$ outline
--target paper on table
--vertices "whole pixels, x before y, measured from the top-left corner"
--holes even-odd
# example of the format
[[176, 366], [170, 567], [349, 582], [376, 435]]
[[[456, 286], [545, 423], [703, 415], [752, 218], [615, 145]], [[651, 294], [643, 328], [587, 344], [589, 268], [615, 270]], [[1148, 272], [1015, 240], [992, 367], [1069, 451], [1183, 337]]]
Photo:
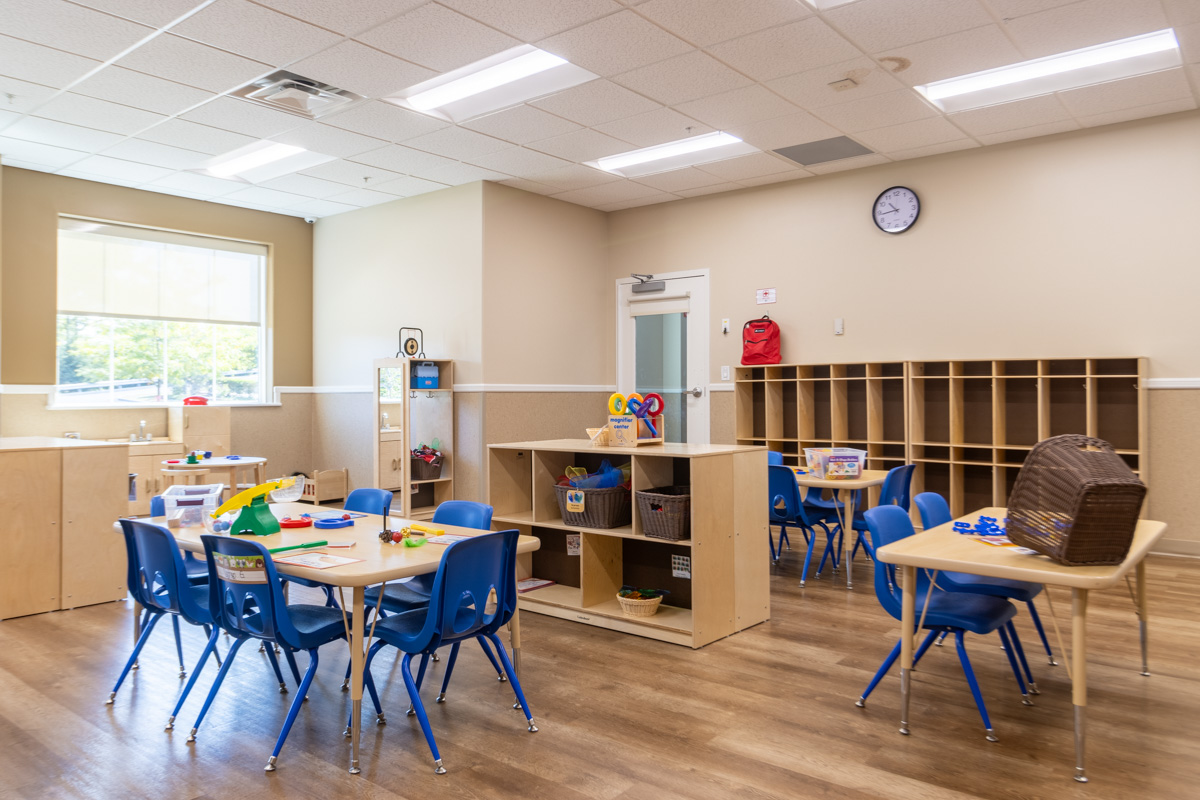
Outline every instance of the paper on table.
[[470, 536], [454, 534], [443, 534], [441, 535], [427, 538], [428, 543], [448, 545], [471, 538]]
[[274, 558], [274, 562], [314, 569], [324, 569], [362, 561], [362, 559], [357, 559], [331, 555], [321, 552], [306, 553], [288, 556], [278, 556]]

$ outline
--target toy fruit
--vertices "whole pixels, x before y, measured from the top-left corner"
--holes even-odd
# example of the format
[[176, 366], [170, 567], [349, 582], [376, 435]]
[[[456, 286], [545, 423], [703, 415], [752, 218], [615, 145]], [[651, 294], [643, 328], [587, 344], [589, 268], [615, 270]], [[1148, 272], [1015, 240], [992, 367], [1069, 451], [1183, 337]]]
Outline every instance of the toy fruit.
[[391, 534], [391, 540], [394, 542], [401, 542], [405, 538], [402, 531], [393, 531]]

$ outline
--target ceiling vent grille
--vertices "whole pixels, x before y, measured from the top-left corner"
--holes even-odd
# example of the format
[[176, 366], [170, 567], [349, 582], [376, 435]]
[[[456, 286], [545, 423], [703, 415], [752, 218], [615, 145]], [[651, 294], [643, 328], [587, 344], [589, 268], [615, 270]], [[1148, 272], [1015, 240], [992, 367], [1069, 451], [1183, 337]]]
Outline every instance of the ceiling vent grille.
[[235, 90], [232, 94], [262, 105], [309, 119], [316, 119], [365, 99], [364, 96], [286, 71], [280, 70]]
[[813, 165], [870, 154], [875, 152], [845, 136], [831, 138], [787, 147], [775, 150], [774, 152], [803, 166]]

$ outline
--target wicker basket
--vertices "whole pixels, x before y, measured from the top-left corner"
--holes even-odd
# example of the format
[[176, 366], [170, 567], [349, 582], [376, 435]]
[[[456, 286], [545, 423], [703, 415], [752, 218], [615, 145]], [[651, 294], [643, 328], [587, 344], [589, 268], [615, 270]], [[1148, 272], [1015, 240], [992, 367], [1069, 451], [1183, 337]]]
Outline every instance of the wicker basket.
[[642, 533], [648, 537], [670, 540], [682, 540], [690, 538], [690, 486], [669, 486], [636, 492]]
[[[556, 486], [555, 490], [563, 521], [567, 525], [585, 528], [610, 529], [631, 524], [632, 516], [629, 490], [622, 486], [599, 489], [582, 489], [574, 490], [569, 486]], [[582, 491], [584, 496], [584, 510], [580, 512], [572, 512], [567, 509], [567, 491]]]
[[413, 457], [411, 460], [411, 466], [412, 480], [434, 480], [440, 478], [443, 464], [443, 455], [434, 456], [433, 462], [428, 462], [421, 458]]
[[650, 599], [629, 599], [618, 594], [617, 598], [622, 608], [622, 612], [627, 616], [636, 617], [649, 617], [655, 615], [663, 598], [661, 596]]
[[1019, 472], [1009, 501], [1007, 535], [1014, 543], [1037, 551], [1064, 565], [1101, 565], [1122, 563], [1128, 552], [1147, 488], [1109, 444], [1102, 440], [1074, 434], [1053, 437], [1042, 441], [1033, 448]]

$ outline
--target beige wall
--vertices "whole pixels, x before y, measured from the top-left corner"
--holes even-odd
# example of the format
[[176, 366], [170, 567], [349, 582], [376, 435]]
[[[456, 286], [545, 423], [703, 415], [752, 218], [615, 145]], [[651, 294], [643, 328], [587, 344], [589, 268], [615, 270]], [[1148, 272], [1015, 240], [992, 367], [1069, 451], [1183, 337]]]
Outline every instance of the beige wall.
[[273, 368], [275, 385], [310, 385], [312, 381], [312, 228], [301, 219], [4, 166], [0, 279], [5, 289], [0, 299], [0, 384], [55, 384], [57, 218], [61, 213], [270, 244], [271, 248], [269, 310], [273, 347]]

